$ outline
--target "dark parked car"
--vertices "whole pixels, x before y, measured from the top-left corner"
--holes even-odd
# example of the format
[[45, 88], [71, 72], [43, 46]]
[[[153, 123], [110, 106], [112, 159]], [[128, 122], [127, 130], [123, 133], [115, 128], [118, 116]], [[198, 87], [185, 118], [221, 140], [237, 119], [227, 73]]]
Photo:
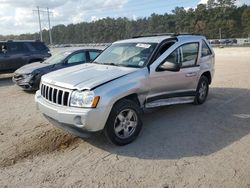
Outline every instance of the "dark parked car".
[[14, 82], [25, 90], [35, 90], [39, 89], [40, 80], [43, 75], [53, 71], [81, 64], [86, 62], [90, 62], [96, 58], [102, 51], [103, 50], [93, 49], [80, 49], [82, 50], [76, 49], [78, 50], [72, 49], [67, 49], [69, 50], [62, 51], [56, 54], [42, 62], [38, 62], [26, 65], [15, 71], [13, 78]]
[[51, 55], [48, 48], [43, 42], [37, 41], [0, 41], [0, 73], [11, 73], [26, 64], [32, 63], [33, 62], [42, 61], [47, 58], [51, 56]]

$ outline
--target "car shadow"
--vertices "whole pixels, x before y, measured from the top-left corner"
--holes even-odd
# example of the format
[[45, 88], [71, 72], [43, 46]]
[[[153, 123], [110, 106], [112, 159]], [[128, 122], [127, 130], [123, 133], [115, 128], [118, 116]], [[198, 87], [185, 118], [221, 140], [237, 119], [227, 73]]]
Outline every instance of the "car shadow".
[[12, 74], [2, 74], [4, 75], [0, 75], [0, 87], [9, 86], [14, 85], [14, 84], [12, 80]]
[[250, 94], [250, 90], [246, 89], [226, 88], [211, 88], [209, 96], [205, 104], [198, 106], [190, 104], [170, 106], [149, 111], [142, 117], [144, 126], [140, 135], [134, 142], [126, 146], [118, 147], [108, 143], [104, 137], [96, 134], [86, 141], [97, 147], [114, 154], [145, 159], [177, 159], [185, 157], [209, 155], [218, 151], [239, 140], [250, 133], [250, 102], [249, 98]]

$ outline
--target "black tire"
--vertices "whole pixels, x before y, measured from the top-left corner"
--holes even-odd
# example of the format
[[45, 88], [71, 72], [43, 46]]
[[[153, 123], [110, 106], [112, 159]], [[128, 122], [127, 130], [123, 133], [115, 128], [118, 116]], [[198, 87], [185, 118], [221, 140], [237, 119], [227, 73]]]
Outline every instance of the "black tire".
[[[108, 139], [110, 141], [114, 144], [119, 146], [126, 145], [130, 143], [136, 139], [140, 132], [142, 127], [142, 122], [140, 117], [141, 111], [138, 105], [134, 102], [130, 100], [124, 99], [125, 100], [118, 101], [113, 107], [111, 111], [108, 119], [105, 126], [104, 131], [105, 135]], [[134, 115], [129, 119], [129, 121], [127, 120], [130, 112]], [[119, 131], [121, 132], [116, 131], [122, 127], [123, 129]], [[122, 133], [123, 134], [127, 136], [128, 137], [122, 137]], [[128, 132], [132, 133], [130, 135], [126, 135], [127, 133]], [[125, 118], [121, 121], [120, 119], [121, 117]], [[130, 125], [135, 124], [131, 128]], [[125, 129], [125, 125], [126, 127], [126, 132]], [[128, 112], [127, 114], [126, 116], [126, 112]]]
[[[205, 76], [201, 76], [201, 77], [198, 84], [195, 97], [194, 102], [194, 104], [199, 105], [203, 104], [206, 101], [209, 90], [209, 82], [207, 77]], [[202, 91], [204, 92], [201, 92]]]

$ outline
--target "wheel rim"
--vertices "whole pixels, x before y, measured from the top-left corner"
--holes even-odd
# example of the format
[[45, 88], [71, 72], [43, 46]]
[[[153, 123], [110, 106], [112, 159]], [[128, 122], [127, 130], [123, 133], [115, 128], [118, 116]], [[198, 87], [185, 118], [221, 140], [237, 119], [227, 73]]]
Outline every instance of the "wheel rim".
[[202, 82], [201, 85], [200, 89], [199, 90], [199, 98], [200, 100], [204, 100], [205, 99], [207, 94], [207, 90], [208, 86], [207, 86], [206, 82]]
[[114, 125], [115, 135], [122, 139], [124, 139], [129, 138], [134, 132], [138, 123], [138, 119], [137, 115], [135, 111], [131, 109], [126, 109], [122, 111], [116, 116], [116, 117]]

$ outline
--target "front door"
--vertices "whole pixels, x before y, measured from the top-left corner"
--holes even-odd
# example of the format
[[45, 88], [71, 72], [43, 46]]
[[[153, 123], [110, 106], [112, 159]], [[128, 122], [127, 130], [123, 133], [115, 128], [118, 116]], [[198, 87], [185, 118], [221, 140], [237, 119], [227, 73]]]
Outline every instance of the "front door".
[[0, 71], [3, 72], [10, 70], [10, 68], [8, 64], [9, 58], [9, 56], [7, 52], [7, 45], [3, 43], [0, 43]]
[[[199, 49], [199, 42], [190, 43], [184, 44], [179, 47], [175, 49], [160, 63], [158, 67], [152, 66], [151, 66], [149, 79], [150, 89], [147, 98], [146, 107], [153, 107], [179, 103], [192, 102], [194, 98], [195, 93], [197, 84], [199, 69], [201, 68], [197, 64]], [[168, 71], [159, 71], [157, 68], [165, 62], [169, 62], [177, 64], [181, 67], [178, 72]]]
[[71, 55], [67, 60], [65, 66], [66, 64], [66, 67], [74, 66], [80, 64], [82, 64], [86, 62], [86, 52], [84, 51], [79, 51], [81, 52], [77, 52]]

